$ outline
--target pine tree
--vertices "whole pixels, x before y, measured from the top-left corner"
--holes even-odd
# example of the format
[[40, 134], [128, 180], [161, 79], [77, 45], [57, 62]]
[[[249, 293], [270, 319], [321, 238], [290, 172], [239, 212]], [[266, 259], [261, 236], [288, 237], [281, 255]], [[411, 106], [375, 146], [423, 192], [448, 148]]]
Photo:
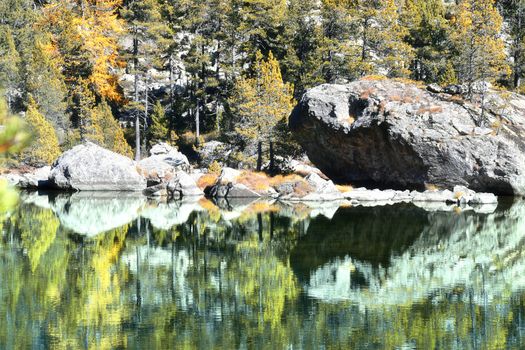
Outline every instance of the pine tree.
[[150, 146], [160, 142], [166, 142], [173, 145], [177, 140], [178, 138], [175, 131], [169, 129], [169, 122], [165, 113], [165, 111], [160, 101], [157, 100], [153, 108], [153, 112], [151, 118], [151, 124], [148, 130], [148, 138]]
[[256, 56], [253, 78], [240, 78], [237, 84], [234, 95], [230, 101], [236, 120], [235, 132], [239, 135], [243, 143], [255, 142], [257, 146], [257, 171], [262, 169], [263, 156], [262, 152], [263, 142], [268, 143], [270, 151], [270, 169], [273, 164], [273, 147], [275, 132], [275, 128], [282, 120], [287, 118], [293, 107], [293, 89], [291, 85], [282, 81], [282, 76], [278, 62], [270, 51], [267, 61], [263, 59], [263, 55], [259, 52]]
[[25, 62], [23, 70], [24, 81], [23, 86], [26, 96], [32, 96], [39, 107], [39, 111], [51, 122], [61, 142], [65, 142], [71, 125], [67, 109], [67, 88], [62, 74], [60, 64], [55, 56], [54, 58], [53, 45], [44, 39], [36, 41], [33, 46], [27, 50], [23, 58]]
[[26, 162], [33, 165], [50, 164], [60, 155], [60, 149], [58, 139], [52, 126], [39, 111], [35, 101], [30, 97], [27, 111], [25, 116], [25, 120], [33, 136], [33, 143], [22, 154], [22, 159]]
[[4, 25], [5, 26], [0, 26], [0, 86], [4, 88], [8, 106], [11, 110], [17, 88], [20, 82], [20, 69], [21, 59], [16, 47], [12, 31], [9, 27]]
[[519, 88], [521, 85], [521, 80], [525, 73], [525, 0], [500, 0], [499, 2], [502, 10], [502, 14], [507, 24], [506, 28], [510, 38], [509, 48], [512, 71], [512, 80], [510, 85], [515, 88]]
[[86, 128], [87, 132], [85, 136], [86, 139], [108, 149], [120, 154], [130, 157], [133, 155], [133, 151], [125, 139], [123, 131], [118, 122], [114, 117], [110, 107], [107, 102], [104, 100], [91, 110], [89, 124]]
[[505, 46], [500, 34], [502, 27], [502, 19], [495, 5], [495, 0], [462, 0], [458, 6], [456, 15], [452, 23], [450, 38], [455, 50], [455, 64], [457, 68], [459, 80], [468, 85], [468, 96], [472, 95], [473, 83], [479, 80], [488, 81], [494, 81], [510, 72], [506, 63]]
[[415, 54], [411, 70], [413, 79], [430, 82], [443, 81], [451, 82], [450, 70], [451, 64], [449, 59], [450, 55], [448, 45], [448, 21], [446, 18], [446, 10], [442, 0], [406, 0], [403, 6], [401, 16], [402, 24], [406, 27], [407, 31], [405, 38], [406, 42], [414, 48]]

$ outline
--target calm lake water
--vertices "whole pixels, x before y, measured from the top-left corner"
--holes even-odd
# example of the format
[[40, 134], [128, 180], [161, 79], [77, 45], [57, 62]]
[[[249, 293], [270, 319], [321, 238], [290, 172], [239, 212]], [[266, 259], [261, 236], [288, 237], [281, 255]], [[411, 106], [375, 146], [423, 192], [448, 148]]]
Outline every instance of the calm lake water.
[[525, 204], [500, 203], [499, 207], [465, 208], [423, 208], [410, 204], [363, 207], [340, 206], [335, 203], [320, 206], [250, 203], [214, 203], [205, 201], [165, 204], [127, 195], [81, 193], [49, 196], [26, 192], [19, 207], [0, 221], [0, 349], [252, 349], [478, 349], [523, 348], [525, 343]]

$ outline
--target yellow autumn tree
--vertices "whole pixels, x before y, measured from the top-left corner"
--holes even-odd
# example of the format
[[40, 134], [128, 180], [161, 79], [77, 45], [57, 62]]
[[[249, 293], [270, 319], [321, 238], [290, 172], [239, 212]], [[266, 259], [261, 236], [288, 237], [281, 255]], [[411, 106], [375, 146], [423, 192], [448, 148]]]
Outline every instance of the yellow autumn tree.
[[59, 142], [52, 124], [39, 112], [37, 104], [32, 97], [29, 97], [29, 105], [25, 116], [25, 120], [33, 137], [33, 141], [30, 147], [24, 150], [22, 154], [22, 159], [29, 164], [38, 165], [50, 165], [60, 154]]
[[468, 85], [468, 95], [472, 94], [473, 83], [479, 80], [488, 81], [493, 81], [502, 76], [509, 74], [510, 70], [506, 62], [505, 44], [500, 34], [503, 24], [503, 20], [497, 9], [495, 0], [462, 0], [458, 6], [456, 15], [452, 20], [450, 38], [456, 52], [456, 67], [460, 81]]
[[279, 63], [270, 52], [266, 61], [261, 53], [257, 51], [253, 77], [240, 79], [236, 84], [234, 95], [230, 100], [230, 104], [235, 115], [235, 130], [244, 144], [253, 143], [257, 144], [257, 170], [261, 170], [263, 158], [262, 148], [264, 143], [269, 144], [270, 154], [270, 163], [273, 164], [273, 145], [275, 134], [275, 127], [289, 116], [294, 104], [293, 93], [293, 88], [291, 84], [283, 82]]
[[118, 122], [113, 115], [110, 107], [104, 99], [103, 101], [91, 110], [90, 116], [86, 130], [85, 139], [118, 153], [126, 156], [131, 157], [133, 153], [131, 148], [125, 139], [123, 131]]
[[72, 84], [79, 78], [86, 79], [89, 84], [100, 97], [113, 101], [122, 101], [122, 96], [118, 84], [118, 78], [115, 72], [116, 68], [123, 67], [124, 64], [119, 55], [119, 38], [124, 32], [124, 23], [118, 16], [117, 12], [122, 0], [53, 0], [43, 7], [41, 18], [38, 22], [38, 28], [51, 34], [53, 44], [49, 46], [49, 50], [59, 57], [63, 65], [63, 69], [66, 81]]

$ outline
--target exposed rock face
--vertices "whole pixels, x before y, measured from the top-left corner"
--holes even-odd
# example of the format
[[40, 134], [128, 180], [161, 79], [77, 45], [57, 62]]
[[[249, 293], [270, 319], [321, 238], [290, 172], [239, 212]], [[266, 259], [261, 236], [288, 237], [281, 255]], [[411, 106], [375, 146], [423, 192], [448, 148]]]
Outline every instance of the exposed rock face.
[[308, 91], [290, 116], [290, 127], [312, 161], [325, 174], [335, 181], [382, 188], [422, 189], [426, 183], [452, 190], [455, 185], [465, 186], [473, 190], [501, 194], [525, 194], [525, 140], [520, 137], [525, 134], [525, 97], [515, 94], [503, 95], [493, 91], [486, 93], [483, 112], [478, 101], [466, 102], [459, 96], [427, 91], [414, 85], [388, 80], [375, 81], [361, 80], [345, 85], [322, 85]]
[[181, 199], [184, 197], [192, 197], [201, 196], [205, 194], [197, 185], [193, 178], [189, 175], [183, 171], [178, 171], [170, 181], [167, 186], [168, 197], [175, 199]]
[[21, 173], [17, 172], [10, 173], [0, 176], [7, 180], [10, 185], [20, 187], [18, 188], [31, 189], [44, 188], [49, 187], [49, 183], [48, 178], [50, 173], [51, 167], [49, 166], [45, 166], [40, 168], [36, 168], [28, 172]]
[[62, 154], [55, 162], [52, 167], [49, 177], [50, 184], [58, 189], [71, 190], [106, 191], [141, 191], [145, 189], [146, 185], [145, 179], [137, 172], [135, 163], [131, 159], [110, 151], [92, 143], [88, 142], [81, 145], [76, 146]]
[[216, 141], [210, 141], [200, 145], [197, 151], [200, 159], [200, 163], [202, 167], [208, 167], [215, 161], [222, 165], [228, 164], [228, 160], [232, 152], [232, 147], [222, 142]]
[[141, 160], [137, 165], [140, 173], [150, 182], [156, 184], [169, 182], [173, 177], [177, 171], [182, 170], [186, 171], [189, 170], [190, 165], [186, 156], [175, 148], [166, 143], [159, 143], [151, 148], [150, 153], [150, 157]]

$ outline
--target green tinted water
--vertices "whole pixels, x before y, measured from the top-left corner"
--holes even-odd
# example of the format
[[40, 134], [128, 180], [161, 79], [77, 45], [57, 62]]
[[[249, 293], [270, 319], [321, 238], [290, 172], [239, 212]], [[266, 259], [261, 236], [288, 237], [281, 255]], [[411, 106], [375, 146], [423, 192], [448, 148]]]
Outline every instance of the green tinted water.
[[525, 342], [525, 204], [517, 204], [468, 210], [438, 211], [434, 208], [424, 209], [411, 204], [376, 207], [339, 207], [335, 204], [317, 207], [261, 203], [220, 203], [220, 208], [207, 201], [161, 204], [123, 195], [78, 193], [71, 196], [47, 196], [27, 193], [18, 208], [0, 221], [0, 349], [166, 349], [170, 348], [231, 349], [265, 348], [270, 349], [375, 349], [412, 348], [473, 349], [522, 348]]

